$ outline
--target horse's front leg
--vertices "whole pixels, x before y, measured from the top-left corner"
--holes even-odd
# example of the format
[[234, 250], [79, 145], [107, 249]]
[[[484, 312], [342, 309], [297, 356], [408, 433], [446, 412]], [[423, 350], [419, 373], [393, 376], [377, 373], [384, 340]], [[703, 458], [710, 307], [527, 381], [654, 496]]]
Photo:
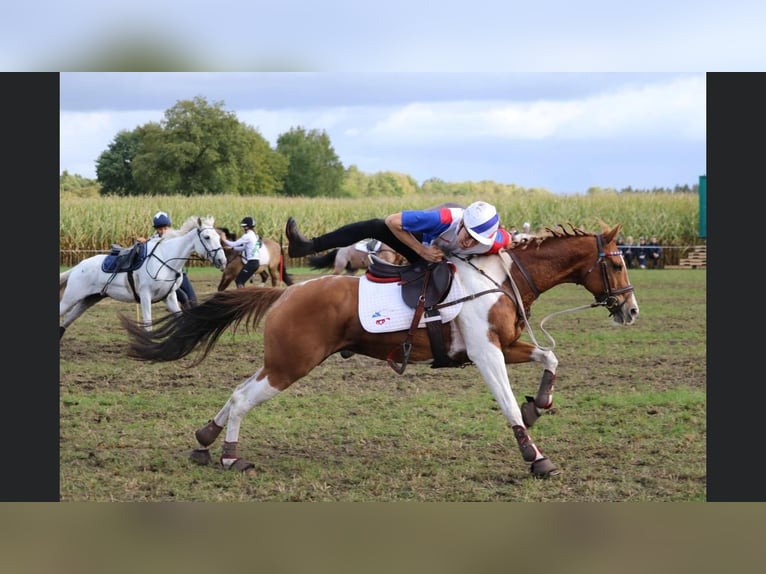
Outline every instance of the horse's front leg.
[[152, 301], [150, 293], [141, 292], [139, 297], [140, 301], [140, 305], [142, 317], [143, 327], [148, 331], [152, 331]]
[[559, 470], [538, 448], [533, 441], [524, 422], [521, 410], [518, 405], [512, 391], [506, 367], [503, 353], [496, 345], [488, 344], [468, 350], [469, 357], [479, 369], [485, 382], [511, 427], [520, 449], [524, 460], [531, 463], [530, 471], [537, 477], [546, 477], [558, 474]]
[[517, 340], [504, 350], [505, 364], [515, 364], [535, 361], [543, 365], [544, 369], [543, 375], [535, 397], [526, 396], [526, 401], [521, 408], [526, 426], [530, 428], [543, 412], [553, 407], [553, 392], [555, 384], [558, 363], [558, 359], [551, 350], [542, 349], [529, 343]]
[[175, 314], [181, 313], [182, 311], [180, 304], [178, 300], [176, 289], [173, 289], [168, 295], [165, 300], [166, 307], [170, 313]]

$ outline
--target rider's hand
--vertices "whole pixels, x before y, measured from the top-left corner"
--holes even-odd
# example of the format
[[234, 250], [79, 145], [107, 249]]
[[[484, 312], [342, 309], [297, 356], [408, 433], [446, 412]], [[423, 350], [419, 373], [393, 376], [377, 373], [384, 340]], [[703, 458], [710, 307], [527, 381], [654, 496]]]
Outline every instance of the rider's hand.
[[432, 246], [425, 246], [421, 255], [426, 261], [431, 262], [441, 262], [444, 258], [444, 253], [439, 247], [431, 245]]

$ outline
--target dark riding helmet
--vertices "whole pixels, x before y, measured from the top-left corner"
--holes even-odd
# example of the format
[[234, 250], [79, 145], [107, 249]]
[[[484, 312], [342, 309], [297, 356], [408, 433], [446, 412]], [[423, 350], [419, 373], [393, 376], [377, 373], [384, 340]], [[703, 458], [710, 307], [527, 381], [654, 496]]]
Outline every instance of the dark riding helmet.
[[172, 227], [171, 221], [167, 213], [163, 211], [159, 211], [154, 215], [153, 220], [153, 228], [163, 227], [167, 226], [168, 227]]
[[240, 223], [241, 227], [250, 228], [254, 228], [255, 226], [255, 222], [253, 218], [249, 216], [242, 218], [241, 225]]

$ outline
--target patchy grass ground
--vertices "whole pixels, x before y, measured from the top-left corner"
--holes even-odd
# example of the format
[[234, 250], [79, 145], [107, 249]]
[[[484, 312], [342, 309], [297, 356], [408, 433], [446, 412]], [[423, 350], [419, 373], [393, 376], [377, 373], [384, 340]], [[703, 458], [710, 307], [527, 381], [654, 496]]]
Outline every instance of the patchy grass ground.
[[[219, 410], [235, 386], [258, 369], [262, 355], [262, 332], [225, 334], [209, 358], [190, 369], [191, 359], [162, 364], [141, 363], [125, 356], [127, 339], [116, 314], [135, 315], [135, 306], [105, 299], [70, 326], [60, 343], [60, 496], [65, 501], [700, 501], [706, 500], [706, 300], [704, 270], [633, 270], [631, 276], [642, 313], [636, 325], [626, 328], [612, 327], [604, 309], [590, 309], [553, 318], [544, 325], [554, 338], [560, 362], [553, 413], [542, 417], [531, 431], [536, 443], [563, 472], [550, 480], [532, 479], [505, 420], [475, 368], [435, 369], [411, 365], [400, 377], [383, 362], [357, 356], [345, 360], [336, 354], [284, 393], [248, 414], [241, 429], [240, 454], [257, 465], [255, 476], [194, 465], [186, 455], [196, 444], [193, 432]], [[550, 313], [591, 303], [590, 295], [579, 287], [563, 285], [543, 295], [532, 308], [532, 324], [539, 344], [551, 344], [537, 326]], [[517, 400], [535, 392], [541, 375], [539, 365], [509, 366], [509, 373]], [[200, 297], [213, 292], [220, 276], [214, 269], [194, 268], [190, 274]], [[164, 305], [155, 305], [155, 317], [165, 314]], [[221, 438], [210, 451], [218, 457]], [[297, 280], [313, 275], [297, 272]]]

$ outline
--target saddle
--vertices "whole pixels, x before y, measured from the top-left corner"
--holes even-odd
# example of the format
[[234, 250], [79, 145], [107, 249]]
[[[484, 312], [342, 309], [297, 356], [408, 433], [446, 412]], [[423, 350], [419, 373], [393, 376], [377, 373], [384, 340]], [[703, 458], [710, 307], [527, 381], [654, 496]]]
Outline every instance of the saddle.
[[141, 301], [136, 291], [133, 276], [133, 271], [141, 267], [146, 257], [146, 244], [142, 242], [138, 242], [129, 247], [123, 247], [117, 244], [112, 244], [110, 253], [105, 258], [102, 264], [102, 271], [106, 273], [111, 273], [111, 276], [102, 289], [102, 294], [106, 295], [106, 290], [118, 273], [127, 272], [128, 282], [133, 292], [134, 298], [137, 303]]
[[430, 368], [452, 367], [461, 366], [447, 355], [444, 344], [440, 311], [436, 306], [445, 299], [451, 288], [455, 270], [453, 265], [447, 261], [432, 263], [422, 261], [402, 266], [388, 263], [370, 253], [369, 258], [370, 262], [366, 274], [367, 279], [374, 282], [395, 282], [400, 284], [402, 297], [406, 305], [416, 310], [407, 336], [402, 344], [402, 363], [398, 366], [393, 359], [393, 355], [400, 349], [395, 348], [390, 352], [387, 360], [389, 365], [399, 374], [404, 373], [411, 349], [411, 340], [417, 328], [421, 318], [424, 314], [431, 349], [434, 359]]
[[146, 256], [146, 244], [139, 242], [129, 247], [123, 247], [117, 244], [113, 244], [109, 253], [102, 264], [102, 270], [106, 273], [115, 273], [131, 271], [138, 269], [143, 262]]

